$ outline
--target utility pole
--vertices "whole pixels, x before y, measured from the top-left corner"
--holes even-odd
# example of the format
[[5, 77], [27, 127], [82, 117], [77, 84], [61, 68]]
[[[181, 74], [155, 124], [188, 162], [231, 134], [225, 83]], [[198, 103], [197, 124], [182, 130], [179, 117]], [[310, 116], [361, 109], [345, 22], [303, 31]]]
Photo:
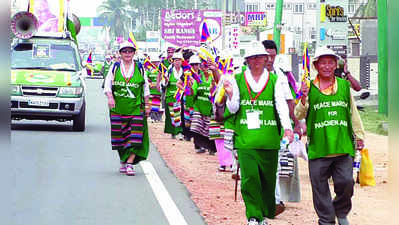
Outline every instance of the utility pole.
[[386, 36], [388, 32], [387, 17], [387, 0], [379, 0], [378, 3], [378, 62], [378, 105], [379, 113], [383, 114], [388, 115], [388, 52], [387, 50], [388, 46], [387, 44], [388, 40]]
[[282, 26], [281, 22], [282, 18], [283, 8], [283, 0], [276, 0], [275, 18], [274, 23], [274, 27], [273, 38], [277, 46], [278, 52], [276, 53], [280, 52], [280, 37]]

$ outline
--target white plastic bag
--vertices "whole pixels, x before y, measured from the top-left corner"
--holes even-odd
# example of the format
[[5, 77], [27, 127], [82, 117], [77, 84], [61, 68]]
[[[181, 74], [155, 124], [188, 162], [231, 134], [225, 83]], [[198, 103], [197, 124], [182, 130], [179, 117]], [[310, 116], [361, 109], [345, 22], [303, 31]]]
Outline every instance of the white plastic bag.
[[293, 156], [297, 158], [298, 157], [302, 158], [306, 161], [308, 161], [308, 156], [306, 151], [306, 147], [299, 139], [299, 137], [296, 133], [295, 136], [295, 140], [288, 146], [288, 150], [290, 151]]

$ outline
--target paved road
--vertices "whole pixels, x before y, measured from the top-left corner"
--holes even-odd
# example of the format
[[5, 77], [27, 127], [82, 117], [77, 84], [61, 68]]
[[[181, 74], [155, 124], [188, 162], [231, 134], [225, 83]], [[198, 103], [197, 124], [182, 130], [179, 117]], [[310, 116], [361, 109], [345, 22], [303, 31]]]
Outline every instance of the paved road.
[[[86, 127], [86, 132], [71, 132], [71, 123], [48, 122], [42, 121], [17, 121], [12, 123], [11, 142], [11, 149], [15, 154], [16, 188], [15, 213], [8, 224], [29, 225], [152, 225], [184, 225], [180, 220], [175, 220], [180, 212], [188, 225], [200, 225], [205, 224], [197, 208], [192, 202], [186, 189], [176, 178], [167, 167], [157, 151], [152, 147], [149, 159], [145, 165], [146, 171], [140, 166], [136, 168], [137, 174], [134, 178], [118, 174], [119, 161], [116, 153], [110, 150], [109, 122], [105, 99], [100, 88], [101, 80], [88, 80]], [[162, 183], [178, 208], [174, 211], [173, 204], [168, 203], [169, 195], [162, 192]], [[156, 174], [150, 172], [151, 167], [155, 168]], [[157, 173], [162, 181], [157, 180]]]

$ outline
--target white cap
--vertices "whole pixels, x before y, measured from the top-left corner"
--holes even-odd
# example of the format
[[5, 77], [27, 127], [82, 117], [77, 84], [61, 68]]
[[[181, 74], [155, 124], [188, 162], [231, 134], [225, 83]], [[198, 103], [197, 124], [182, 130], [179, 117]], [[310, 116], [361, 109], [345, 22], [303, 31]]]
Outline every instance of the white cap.
[[172, 59], [183, 59], [183, 56], [181, 52], [175, 52], [172, 57]]
[[269, 55], [262, 44], [258, 41], [255, 41], [251, 43], [251, 47], [248, 49], [246, 51], [244, 58], [246, 59], [252, 56], [265, 55]]
[[200, 64], [201, 62], [200, 58], [198, 58], [200, 57], [196, 55], [192, 55], [189, 60], [189, 64], [193, 64], [196, 63]]
[[324, 47], [320, 47], [316, 49], [314, 58], [313, 59], [313, 63], [314, 63], [322, 56], [332, 56], [336, 57], [337, 61], [338, 60], [340, 59], [339, 55], [336, 54], [333, 50], [328, 48], [327, 46], [322, 46]]
[[119, 52], [124, 48], [134, 48], [132, 49], [136, 50], [136, 48], [133, 43], [126, 41], [122, 43], [121, 43], [119, 48]]

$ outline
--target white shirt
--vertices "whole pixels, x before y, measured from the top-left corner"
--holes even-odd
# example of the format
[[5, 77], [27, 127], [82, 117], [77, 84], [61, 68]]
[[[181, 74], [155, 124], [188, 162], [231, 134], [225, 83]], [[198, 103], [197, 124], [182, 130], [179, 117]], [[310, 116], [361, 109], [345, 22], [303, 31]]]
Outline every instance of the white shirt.
[[293, 100], [293, 98], [290, 87], [289, 88], [288, 80], [286, 76], [282, 70], [278, 68], [274, 70], [276, 71], [272, 71], [278, 76], [278, 78], [277, 82], [280, 82], [280, 84], [282, 87], [283, 94], [285, 99], [288, 100]]
[[[181, 67], [179, 71], [180, 72], [177, 72], [175, 67], [172, 68], [172, 72], [174, 76], [174, 77], [177, 81], [180, 80], [180, 79], [183, 74], [183, 68]], [[161, 83], [164, 87], [166, 85], [165, 82], [165, 80], [162, 80]], [[170, 77], [170, 74], [167, 74], [167, 77]], [[168, 70], [169, 72], [169, 69]]]
[[[283, 93], [283, 87], [279, 81], [278, 82], [279, 76], [275, 86], [274, 95], [277, 112], [278, 112], [281, 124], [284, 130], [289, 129], [287, 130], [292, 130], [292, 128], [289, 116], [289, 111], [288, 106]], [[247, 80], [250, 87], [253, 92], [258, 93], [262, 90], [266, 83], [269, 77], [269, 72], [265, 69], [258, 83], [254, 80], [250, 70], [245, 70], [244, 75]], [[233, 89], [233, 94], [231, 100], [228, 96], [227, 100], [226, 105], [231, 113], [235, 113], [239, 110], [240, 104], [240, 100], [239, 89], [236, 80], [232, 77], [228, 79], [232, 85]]]
[[[112, 82], [114, 79], [114, 75], [112, 72], [113, 65], [112, 64], [105, 79], [104, 86], [104, 93], [112, 93]], [[125, 71], [125, 67], [123, 61], [121, 61], [120, 68], [123, 74], [127, 76], [126, 79], [130, 79], [131, 77], [134, 73], [133, 72], [135, 69], [135, 63], [133, 62], [130, 67], [127, 74]], [[150, 92], [148, 78], [146, 74], [146, 73], [143, 74], [145, 82], [144, 87], [144, 97], [146, 97], [150, 95]]]

